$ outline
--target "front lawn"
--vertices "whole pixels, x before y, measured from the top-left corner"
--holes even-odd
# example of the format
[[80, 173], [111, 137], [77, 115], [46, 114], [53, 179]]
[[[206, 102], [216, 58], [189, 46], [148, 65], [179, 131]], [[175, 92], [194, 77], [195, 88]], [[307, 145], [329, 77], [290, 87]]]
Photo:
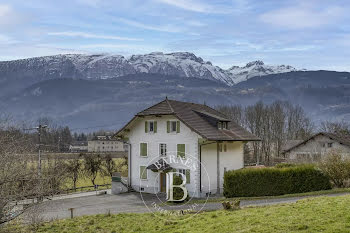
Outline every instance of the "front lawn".
[[[128, 214], [85, 216], [73, 219], [61, 220], [43, 224], [38, 230], [38, 232], [60, 233], [63, 232], [69, 233], [78, 232], [101, 232], [105, 233], [120, 232], [221, 232], [297, 232], [350, 232], [350, 195], [336, 197], [319, 197], [301, 200], [294, 204], [284, 204], [262, 207], [254, 207], [246, 208], [236, 211], [224, 211], [224, 210], [200, 213], [185, 221], [180, 221], [189, 216], [187, 215], [172, 218], [175, 222], [160, 218], [151, 214]], [[21, 228], [22, 232], [29, 232], [28, 229]]]

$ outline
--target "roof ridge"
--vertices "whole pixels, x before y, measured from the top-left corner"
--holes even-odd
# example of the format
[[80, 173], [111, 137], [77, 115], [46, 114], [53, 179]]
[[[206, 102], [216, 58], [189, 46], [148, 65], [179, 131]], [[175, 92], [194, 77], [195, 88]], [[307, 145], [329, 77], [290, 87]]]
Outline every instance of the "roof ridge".
[[170, 102], [169, 103], [167, 96], [165, 100], [166, 101], [172, 113], [175, 113], [174, 110], [171, 105]]

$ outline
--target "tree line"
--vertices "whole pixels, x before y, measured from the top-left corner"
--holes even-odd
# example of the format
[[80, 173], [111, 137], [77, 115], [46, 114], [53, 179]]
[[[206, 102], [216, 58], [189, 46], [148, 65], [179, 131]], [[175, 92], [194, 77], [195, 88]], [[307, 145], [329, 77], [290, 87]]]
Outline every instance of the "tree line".
[[291, 140], [305, 140], [317, 131], [331, 132], [339, 134], [349, 134], [350, 130], [349, 125], [343, 122], [322, 122], [318, 128], [307, 115], [301, 106], [297, 105], [294, 105], [287, 101], [276, 101], [271, 104], [265, 104], [260, 101], [253, 105], [245, 107], [238, 105], [222, 105], [216, 106], [217, 110], [222, 112], [235, 122], [252, 133], [260, 138], [262, 142], [253, 142], [248, 144], [245, 149], [247, 153], [251, 153], [254, 157], [255, 162], [259, 164], [269, 164], [272, 157], [282, 157], [282, 148], [286, 141]]

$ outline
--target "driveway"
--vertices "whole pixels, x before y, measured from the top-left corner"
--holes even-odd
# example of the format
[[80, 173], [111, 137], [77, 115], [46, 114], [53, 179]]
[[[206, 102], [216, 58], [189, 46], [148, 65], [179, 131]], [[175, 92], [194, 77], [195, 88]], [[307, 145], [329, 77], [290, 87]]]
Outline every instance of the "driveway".
[[[152, 204], [153, 202], [159, 203], [158, 199], [155, 195], [147, 194], [143, 194], [143, 200], [138, 192], [133, 192], [131, 193], [127, 193], [116, 195], [107, 194], [105, 195], [83, 195], [79, 197], [68, 198], [58, 198], [55, 200], [45, 202], [37, 207], [42, 216], [43, 219], [48, 220], [70, 218], [70, 213], [69, 208], [74, 208], [74, 216], [92, 215], [99, 214], [105, 214], [109, 212], [113, 214], [122, 213], [143, 213], [151, 211], [145, 206], [145, 202], [153, 211]], [[286, 203], [293, 203], [301, 199], [310, 198], [306, 196], [307, 197], [278, 198], [254, 200], [241, 200], [241, 207], [246, 206], [259, 206]], [[207, 202], [204, 206], [202, 210], [215, 210], [222, 209], [222, 203]], [[183, 209], [183, 207], [162, 205], [161, 208], [167, 210], [172, 210]], [[331, 196], [350, 195], [347, 193], [341, 193], [337, 194], [329, 194], [325, 196]], [[203, 204], [198, 204], [197, 210], [201, 208]]]

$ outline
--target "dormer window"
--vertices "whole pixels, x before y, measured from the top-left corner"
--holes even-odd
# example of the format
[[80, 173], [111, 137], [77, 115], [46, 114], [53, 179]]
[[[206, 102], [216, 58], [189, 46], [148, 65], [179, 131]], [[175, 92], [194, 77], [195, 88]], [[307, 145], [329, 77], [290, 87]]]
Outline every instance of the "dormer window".
[[218, 129], [227, 129], [228, 127], [228, 123], [223, 121], [219, 121], [218, 124]]

